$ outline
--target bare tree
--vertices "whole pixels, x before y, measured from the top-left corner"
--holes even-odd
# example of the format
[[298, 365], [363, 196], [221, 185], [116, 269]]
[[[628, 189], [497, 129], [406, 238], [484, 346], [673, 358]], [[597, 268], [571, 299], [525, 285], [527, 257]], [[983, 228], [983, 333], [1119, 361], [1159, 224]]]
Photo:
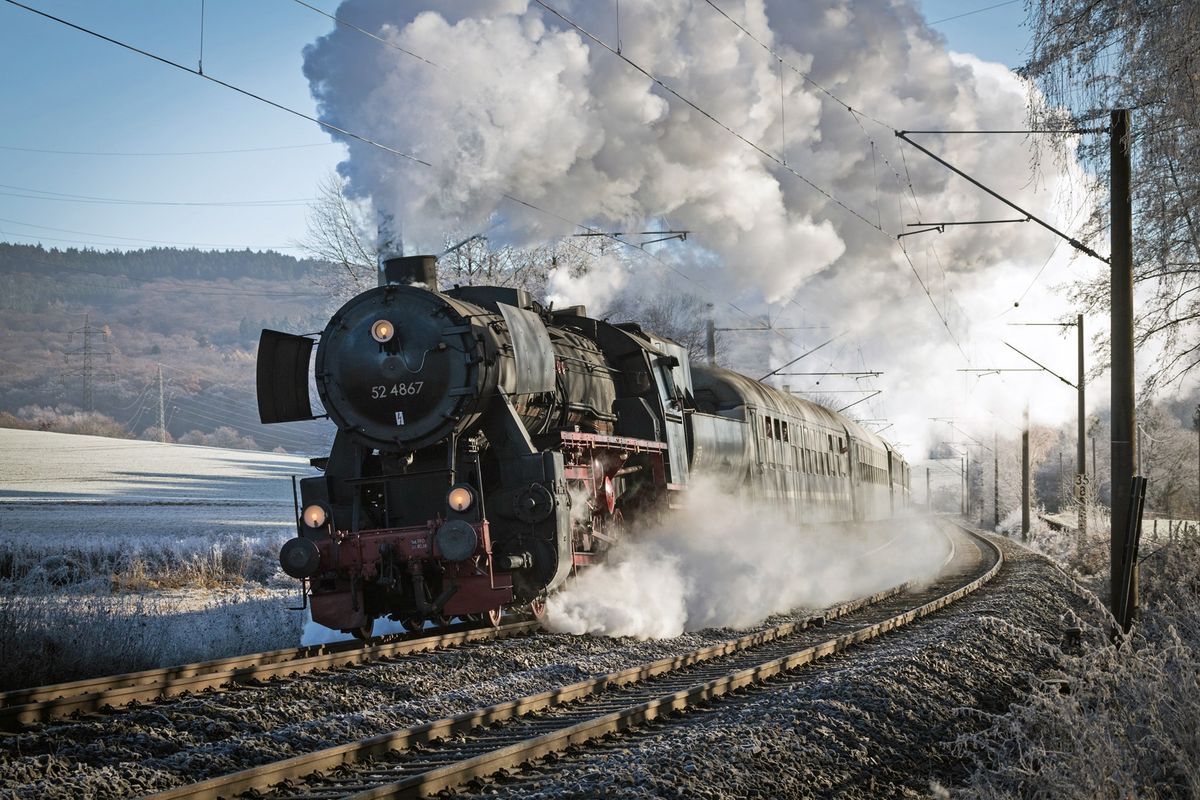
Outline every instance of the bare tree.
[[[1200, 173], [1200, 4], [1192, 0], [1029, 0], [1029, 25], [1033, 32], [1030, 59], [1021, 72], [1045, 93], [1030, 102], [1032, 128], [1106, 125], [1111, 108], [1134, 109], [1134, 279], [1141, 296], [1151, 298], [1136, 311], [1137, 346], [1153, 342], [1162, 351], [1146, 389], [1176, 381], [1200, 363]], [[1083, 136], [1076, 152], [1092, 169], [1097, 198], [1107, 198], [1108, 136]], [[1093, 311], [1108, 304], [1107, 276], [1075, 287], [1074, 298]], [[1080, 238], [1103, 235], [1108, 225], [1107, 202], [1097, 202]]]
[[375, 285], [379, 252], [369, 224], [367, 212], [346, 197], [343, 190], [346, 181], [337, 174], [329, 174], [318, 187], [318, 197], [309, 210], [307, 235], [302, 245], [312, 257], [335, 264], [337, 271], [319, 276], [322, 287], [338, 297], [350, 296]]
[[[634, 292], [625, 292], [604, 312], [611, 321], [635, 321], [646, 331], [672, 340], [685, 347], [693, 362], [704, 362], [706, 358], [706, 322], [712, 314], [711, 305], [695, 295], [685, 293], [665, 295], [641, 295]], [[717, 339], [718, 359], [724, 354], [724, 343]]]
[[549, 272], [558, 268], [586, 271], [593, 256], [590, 252], [563, 239], [555, 240], [545, 244], [522, 248], [506, 245], [495, 246], [483, 233], [467, 236], [453, 234], [445, 236], [445, 247], [438, 264], [439, 282], [445, 286], [460, 285], [491, 285], [526, 289], [536, 297], [541, 298], [546, 294]]

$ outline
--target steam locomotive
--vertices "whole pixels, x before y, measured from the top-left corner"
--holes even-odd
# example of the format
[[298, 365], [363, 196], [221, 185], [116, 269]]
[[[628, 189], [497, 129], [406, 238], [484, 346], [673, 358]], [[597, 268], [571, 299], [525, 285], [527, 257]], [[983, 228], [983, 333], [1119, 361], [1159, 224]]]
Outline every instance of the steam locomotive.
[[258, 349], [257, 384], [260, 418], [265, 424], [315, 418], [309, 400], [311, 350], [317, 346], [314, 374], [317, 393], [337, 431], [328, 456], [311, 460], [324, 474], [300, 480], [296, 537], [283, 544], [279, 557], [285, 573], [301, 581], [315, 622], [365, 638], [384, 614], [412, 629], [456, 617], [498, 623], [502, 609], [523, 607], [540, 616], [547, 593], [562, 585], [575, 570], [598, 561], [625, 530], [684, 503], [696, 475], [712, 474], [728, 488], [789, 511], [798, 523], [885, 518], [909, 501], [909, 466], [884, 440], [830, 410], [725, 369], [691, 364], [685, 348], [631, 323], [614, 324], [587, 316], [584, 307], [545, 308], [520, 289], [473, 285], [438, 291], [434, 256], [388, 259], [380, 270], [380, 285], [351, 299], [335, 313], [318, 339], [264, 329]]

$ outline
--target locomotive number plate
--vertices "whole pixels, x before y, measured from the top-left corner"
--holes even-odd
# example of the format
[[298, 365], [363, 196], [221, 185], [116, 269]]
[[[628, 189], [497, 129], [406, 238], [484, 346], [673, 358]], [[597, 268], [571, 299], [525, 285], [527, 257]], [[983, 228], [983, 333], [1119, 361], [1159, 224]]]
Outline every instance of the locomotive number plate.
[[371, 386], [371, 395], [372, 399], [384, 399], [392, 397], [400, 397], [411, 396], [419, 394], [425, 381], [415, 381], [408, 383], [397, 383], [390, 386], [384, 385]]

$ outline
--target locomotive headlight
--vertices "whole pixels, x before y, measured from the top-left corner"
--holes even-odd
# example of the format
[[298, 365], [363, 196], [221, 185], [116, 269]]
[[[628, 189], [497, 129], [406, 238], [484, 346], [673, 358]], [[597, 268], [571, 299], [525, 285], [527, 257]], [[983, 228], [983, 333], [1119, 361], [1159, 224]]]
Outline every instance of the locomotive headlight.
[[328, 520], [328, 510], [321, 504], [313, 503], [304, 508], [302, 515], [303, 522], [308, 528], [318, 529], [324, 526]]
[[378, 342], [385, 343], [391, 340], [395, 334], [395, 329], [393, 324], [389, 321], [385, 319], [380, 319], [373, 323], [371, 330], [373, 338]]
[[447, 496], [447, 502], [450, 508], [455, 511], [460, 513], [466, 511], [473, 505], [474, 499], [474, 495], [471, 489], [464, 485], [457, 485], [451, 488]]

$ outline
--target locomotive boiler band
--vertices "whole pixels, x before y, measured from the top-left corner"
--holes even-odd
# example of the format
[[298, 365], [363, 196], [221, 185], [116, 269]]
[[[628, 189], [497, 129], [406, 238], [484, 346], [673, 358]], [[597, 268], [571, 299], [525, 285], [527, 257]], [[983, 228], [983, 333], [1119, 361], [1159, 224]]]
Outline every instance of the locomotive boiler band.
[[[470, 285], [437, 292], [433, 256], [389, 259], [381, 273], [383, 285], [356, 296], [335, 313], [318, 339], [314, 374], [317, 392], [337, 431], [328, 457], [312, 460], [324, 475], [302, 479], [298, 534], [279, 554], [286, 573], [305, 582], [314, 622], [367, 637], [374, 619], [386, 615], [413, 628], [457, 616], [498, 620], [502, 607], [532, 605], [534, 609], [575, 570], [598, 560], [623, 531], [685, 502], [693, 474], [712, 474], [730, 489], [786, 509], [797, 522], [879, 519], [908, 502], [908, 466], [885, 441], [832, 411], [727, 370], [691, 364], [684, 348], [630, 323], [613, 324], [587, 316], [584, 308], [546, 309], [520, 289]], [[264, 424], [314, 418], [308, 398], [312, 338], [263, 330], [257, 368], [260, 417]]]

